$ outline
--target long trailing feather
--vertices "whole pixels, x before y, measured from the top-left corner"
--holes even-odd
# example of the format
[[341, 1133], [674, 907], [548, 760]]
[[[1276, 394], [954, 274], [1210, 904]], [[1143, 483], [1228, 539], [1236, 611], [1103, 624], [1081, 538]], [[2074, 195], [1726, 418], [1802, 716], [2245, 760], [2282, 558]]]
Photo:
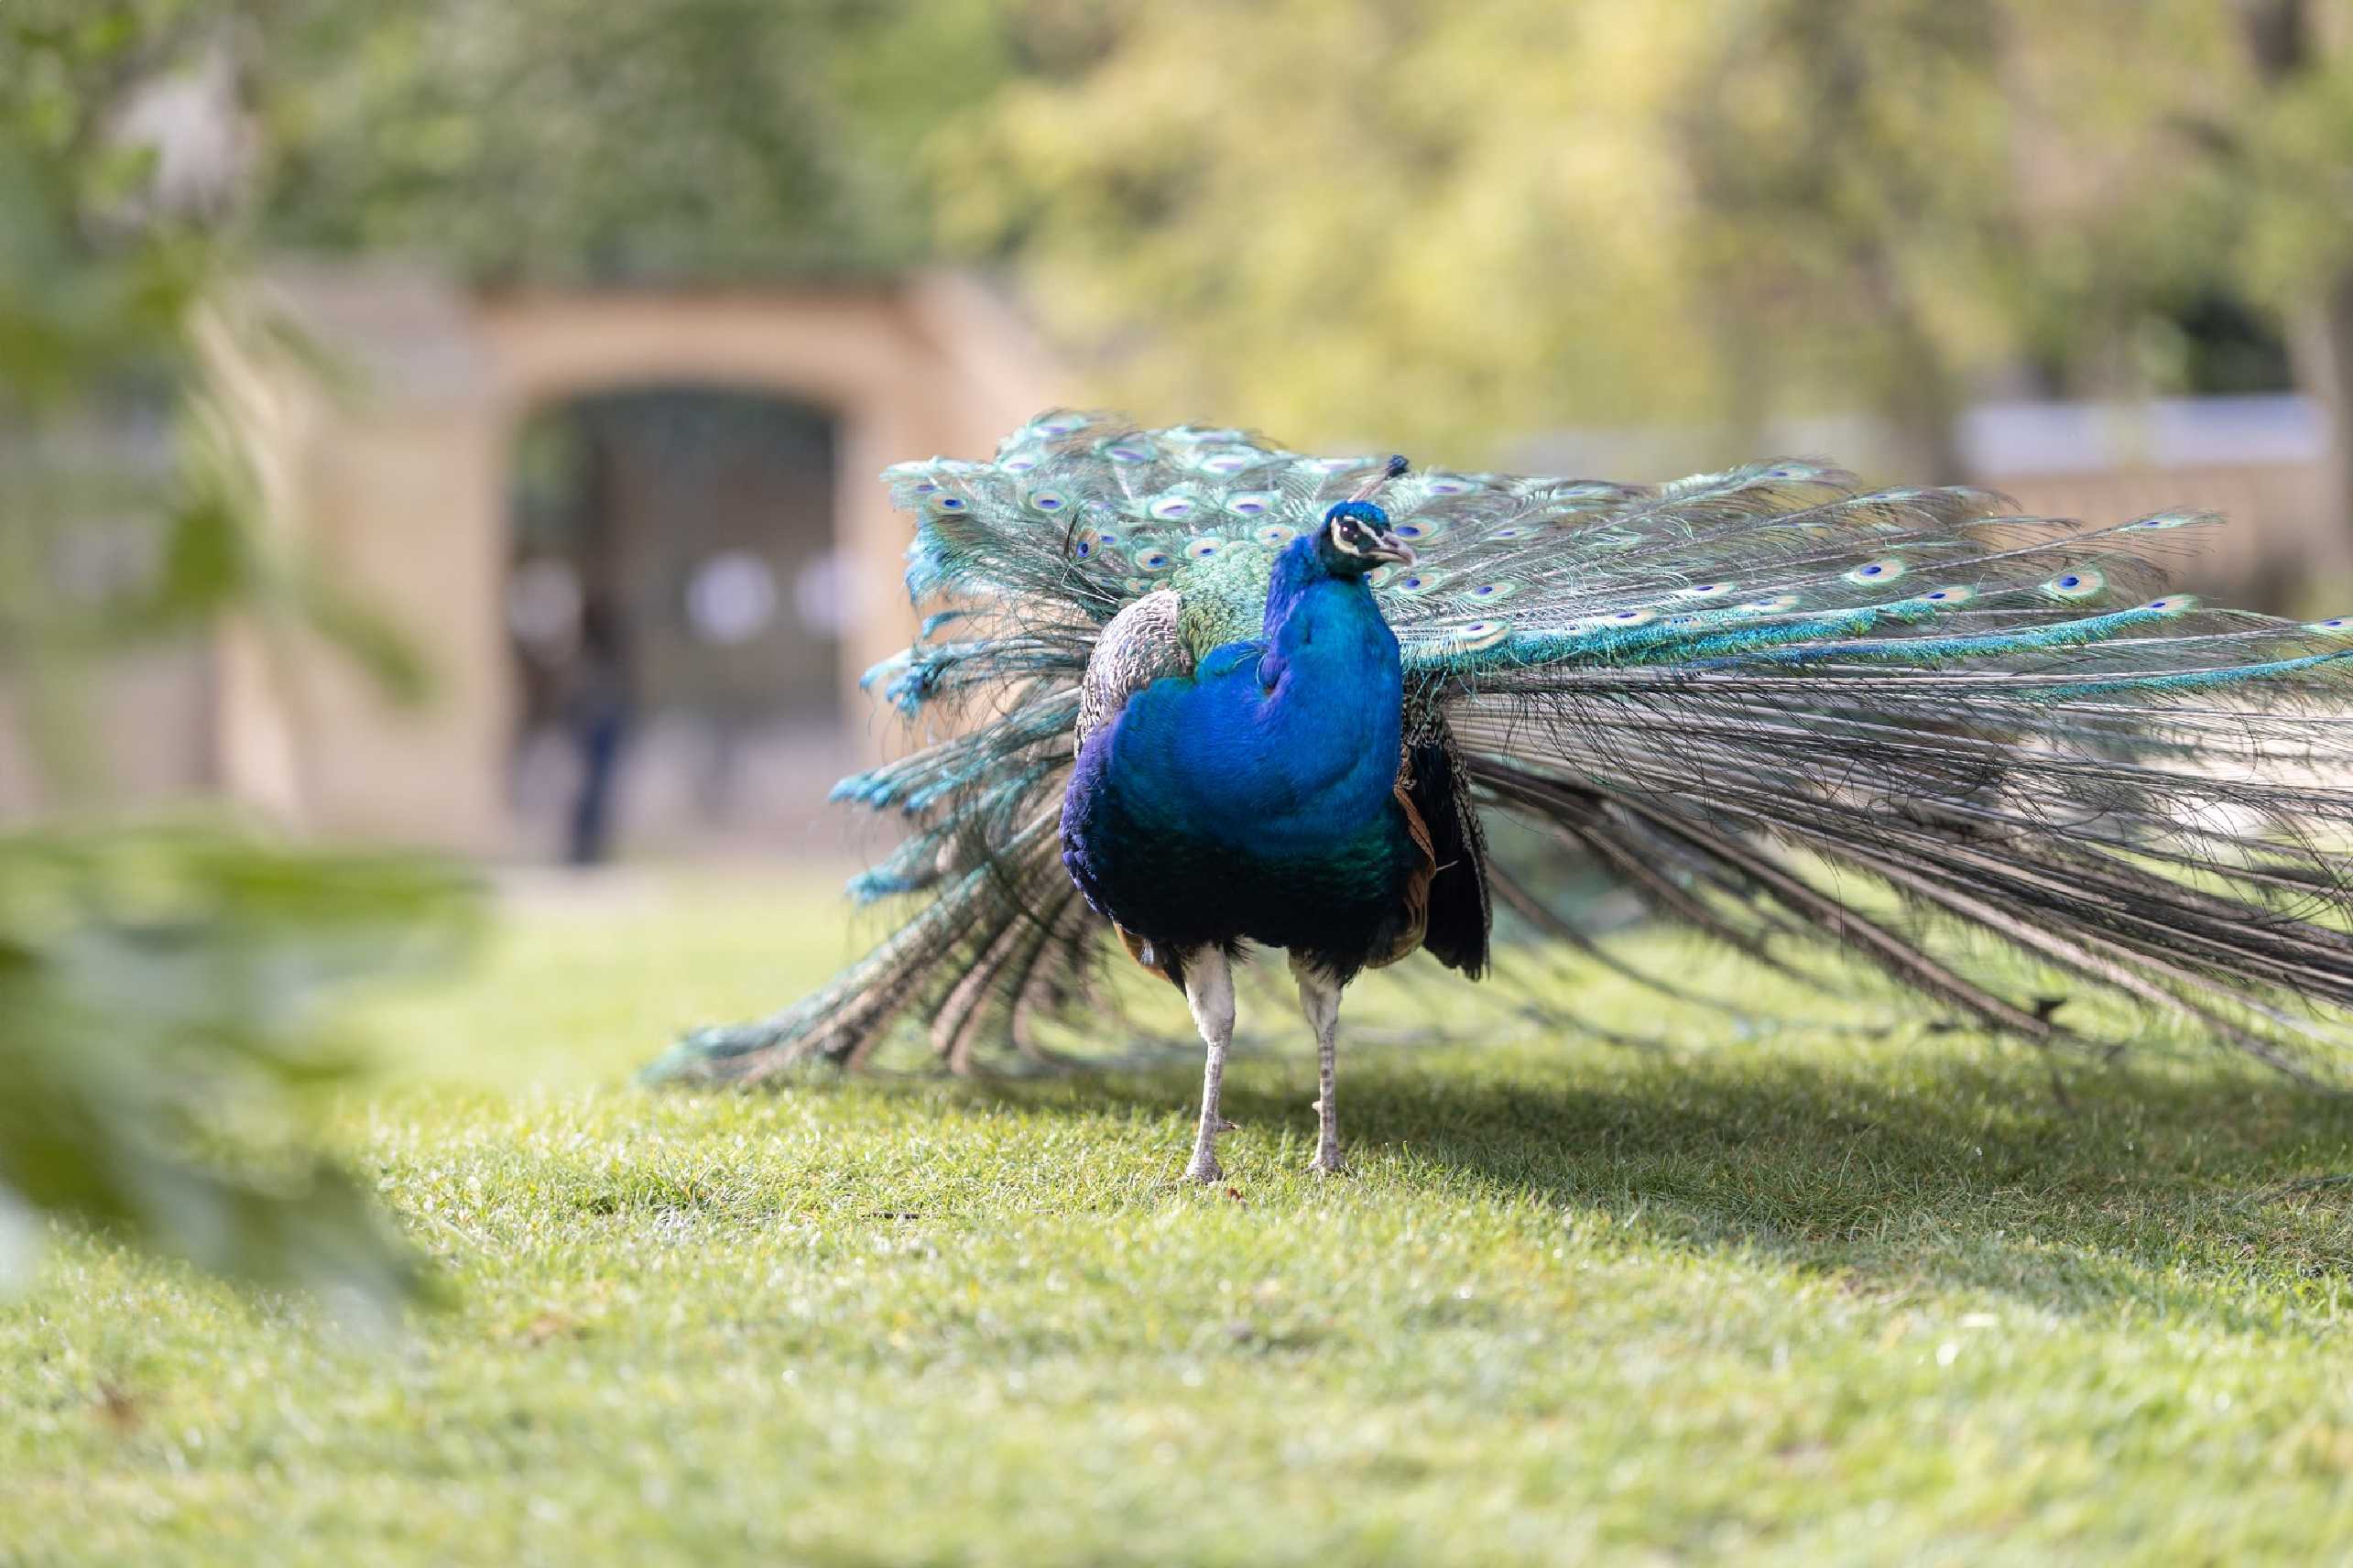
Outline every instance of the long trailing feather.
[[[2178, 511], [2103, 527], [2020, 516], [2003, 496], [1968, 488], [1863, 490], [1835, 467], [1789, 459], [1654, 485], [1427, 469], [1393, 481], [1382, 501], [1420, 561], [1376, 574], [1376, 593], [1403, 648], [1415, 734], [1442, 737], [1450, 770], [1488, 815], [1519, 817], [1582, 852], [1667, 917], [1802, 976], [1806, 948], [1853, 953], [1965, 1018], [2050, 1044], [2078, 1032], [1972, 957], [1973, 933], [2100, 992], [2173, 1014], [2282, 1070], [2332, 1080], [2345, 1070], [2339, 1027], [2353, 1003], [2353, 621], [2292, 622], [2216, 607], [2167, 590], [2161, 561], [2217, 518]], [[742, 1082], [809, 1059], [855, 1065], [902, 1028], [962, 1072], [1004, 1045], [1042, 1062], [1041, 1024], [1097, 1006], [1107, 931], [1072, 892], [1055, 857], [1051, 819], [1069, 774], [1087, 659], [1112, 616], [1158, 588], [1176, 589], [1193, 653], [1256, 632], [1270, 554], [1377, 470], [1378, 457], [1313, 458], [1227, 429], [1137, 430], [1106, 416], [1051, 411], [1008, 437], [993, 462], [903, 463], [885, 476], [918, 524], [907, 576], [918, 603], [941, 602], [914, 647], [868, 677], [893, 707], [949, 735], [841, 785], [835, 797], [902, 822], [902, 844], [853, 890], [914, 903], [897, 932], [815, 996], [764, 1023], [690, 1036], [655, 1074]], [[1543, 941], [1574, 931], [1529, 878], [1498, 866], [1492, 887]]]

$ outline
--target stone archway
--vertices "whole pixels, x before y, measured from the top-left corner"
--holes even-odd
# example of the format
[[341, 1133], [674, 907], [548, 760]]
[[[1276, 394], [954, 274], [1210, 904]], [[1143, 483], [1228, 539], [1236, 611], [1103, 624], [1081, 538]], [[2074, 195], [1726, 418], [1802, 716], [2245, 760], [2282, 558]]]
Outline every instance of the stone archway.
[[[274, 277], [268, 294], [330, 356], [350, 367], [352, 387], [331, 388], [300, 365], [221, 354], [222, 375], [250, 435], [272, 516], [425, 654], [434, 689], [414, 708], [391, 703], [337, 660], [295, 652], [247, 629], [226, 637], [217, 662], [216, 771], [230, 793], [310, 831], [501, 855], [514, 845], [503, 787], [514, 697], [504, 635], [507, 467], [521, 422], [539, 406], [616, 388], [687, 382], [761, 391], [825, 409], [836, 422], [835, 541], [849, 594], [839, 677], [847, 691], [859, 672], [905, 644], [913, 618], [898, 586], [907, 533], [873, 476], [891, 461], [939, 453], [984, 455], [1001, 433], [1053, 400], [1048, 361], [1008, 311], [970, 280], [942, 275], [888, 287], [657, 292], [537, 291], [474, 296], [411, 273], [288, 271]], [[890, 744], [888, 727], [856, 725], [871, 756]]]

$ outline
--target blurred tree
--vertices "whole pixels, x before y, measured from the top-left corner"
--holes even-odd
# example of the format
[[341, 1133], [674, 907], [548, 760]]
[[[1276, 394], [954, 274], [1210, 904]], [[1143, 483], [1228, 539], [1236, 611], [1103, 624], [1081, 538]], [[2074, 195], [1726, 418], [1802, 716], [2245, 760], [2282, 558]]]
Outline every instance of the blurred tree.
[[2283, 310], [2294, 324], [2300, 379], [2331, 408], [2340, 516], [2353, 527], [2353, 224], [2347, 216], [2353, 212], [2353, 8], [2322, 0], [2241, 0], [2237, 9], [2252, 83], [2236, 115], [2193, 118], [2188, 122], [2250, 209], [2238, 259], [2251, 287]]
[[[1462, 450], [1557, 419], [1724, 422], [1743, 441], [1771, 413], [1860, 408], [1883, 416], [1911, 476], [1956, 477], [1955, 410], [1988, 386], [2098, 395], [2248, 382], [2276, 371], [2268, 317], [2319, 321], [2334, 284], [2345, 89], [2343, 0], [1706, 0], [1671, 8], [1633, 1], [1207, 0], [1180, 8], [1115, 0], [517, 0], [487, 9], [463, 0], [156, 0], [154, 9], [228, 19], [261, 108], [256, 224], [276, 245], [441, 258], [479, 280], [680, 281], [887, 273], [951, 251], [1019, 264], [1044, 313], [1139, 412], [1222, 409], [1314, 440], [1405, 432]], [[2297, 363], [2317, 385], [2343, 355], [2305, 332]]]
[[[414, 690], [416, 671], [396, 638], [257, 528], [234, 428], [202, 391], [199, 330], [263, 329], [219, 308], [237, 255], [234, 212], [241, 122], [221, 70], [236, 7], [191, 0], [13, 0], [0, 11], [0, 677], [60, 801], [87, 800], [95, 762], [72, 757], [72, 716], [89, 678], [120, 650], [205, 627], [224, 615], [265, 615], [324, 631], [400, 688]], [[63, 1215], [244, 1278], [329, 1287], [381, 1305], [415, 1286], [414, 1262], [357, 1184], [303, 1142], [302, 1094], [343, 1063], [309, 1006], [322, 983], [440, 950], [462, 925], [464, 894], [449, 875], [390, 859], [298, 855], [224, 833], [92, 828], [0, 836], [0, 1287], [21, 1276], [38, 1214]], [[175, 418], [180, 441], [150, 473], [114, 473], [113, 437], [126, 412]], [[100, 537], [114, 570], [76, 569]], [[185, 161], [208, 134], [221, 158]]]
[[1041, 310], [1075, 343], [1111, 345], [1113, 386], [1140, 414], [1193, 417], [1205, 408], [1315, 441], [1394, 432], [1470, 452], [1495, 437], [1566, 415], [1663, 418], [1709, 405], [1716, 387], [1711, 354], [1686, 314], [1679, 216], [1692, 201], [1662, 119], [1708, 25], [1699, 7], [1563, 6], [1551, 0], [1470, 0], [1447, 7], [1298, 0], [1272, 5], [1211, 0], [1184, 6], [1105, 7], [1099, 50], [1054, 71], [1031, 73], [932, 143], [948, 241], [965, 251], [1018, 256]]
[[[1030, 71], [935, 138], [931, 149], [951, 244], [1019, 262], [1047, 314], [1078, 344], [1109, 344], [1115, 382], [1135, 403], [1175, 414], [1213, 407], [1313, 440], [1387, 430], [1465, 449], [1554, 420], [1714, 420], [1747, 431], [1775, 412], [1864, 410], [1882, 416], [1908, 477], [1959, 478], [1954, 416], [1984, 387], [2100, 394], [2181, 389], [2196, 373], [2195, 323], [2235, 320], [2260, 351], [2268, 331], [2245, 307], [2280, 305], [2345, 229], [2319, 159], [2353, 144], [2327, 117], [2353, 95], [2312, 65], [2323, 0], [1712, 0], [1670, 8], [1630, 0], [1467, 0], [1443, 6], [1338, 0], [1215, 1], [1183, 7], [1095, 6], [1095, 48], [1054, 71]], [[2200, 150], [2202, 139], [2245, 147], [2236, 169]], [[2263, 92], [2285, 70], [2301, 87]]]
[[1756, 430], [1777, 391], [1852, 401], [1883, 417], [1897, 438], [1899, 472], [1912, 479], [1952, 484], [1967, 478], [1957, 441], [1966, 376], [2016, 351], [2023, 249], [2014, 174], [2019, 157], [2001, 71], [2003, 6], [1991, 0], [1770, 0], [1718, 7], [1697, 60], [1665, 111], [1678, 132], [1695, 207], [1687, 216], [1691, 289], [1720, 336], [1727, 388], [1746, 431]]
[[263, 214], [268, 238], [301, 249], [430, 256], [482, 280], [715, 281], [882, 271], [925, 258], [930, 224], [911, 149], [935, 124], [988, 94], [1014, 67], [1017, 35], [989, 0], [431, 0], [392, 5], [363, 0], [280, 0], [262, 62], [268, 127]]
[[[2050, 341], [2066, 345], [2078, 364], [2098, 361], [2086, 340], [2140, 354], [2139, 372], [2164, 390], [2199, 370], [2197, 332], [2235, 316], [2243, 326], [2230, 372], [2206, 363], [2208, 376], [2238, 389], [2282, 386], [2282, 366], [2329, 412], [2342, 515], [2353, 518], [2353, 229], [2345, 217], [2353, 198], [2353, 7], [2339, 0], [2151, 0], [2128, 7], [2079, 2], [2032, 12], [2037, 47], [2030, 58], [2070, 166], [2057, 180], [2038, 258]], [[2285, 354], [2268, 349], [2271, 322], [2284, 328]]]
[[936, 143], [952, 239], [1019, 257], [1051, 313], [1081, 340], [1115, 342], [1127, 387], [1317, 436], [1377, 428], [1442, 438], [1460, 451], [1555, 419], [1724, 419], [1748, 431], [1776, 411], [1861, 407], [1888, 419], [1916, 477], [1959, 477], [1954, 422], [1971, 379], [2016, 357], [2029, 343], [2034, 297], [2007, 61], [2016, 8], [1995, 0], [1721, 0], [1675, 8], [1609, 0], [1568, 8], [1544, 0], [1472, 0], [1443, 7], [1293, 1], [1119, 9], [1111, 45], [1089, 70], [1021, 82]]

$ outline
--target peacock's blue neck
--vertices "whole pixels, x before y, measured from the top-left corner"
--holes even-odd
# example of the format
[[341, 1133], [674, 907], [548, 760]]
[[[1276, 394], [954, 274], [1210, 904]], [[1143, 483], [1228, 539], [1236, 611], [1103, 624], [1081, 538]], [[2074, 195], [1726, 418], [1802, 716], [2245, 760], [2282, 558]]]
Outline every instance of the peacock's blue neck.
[[[1279, 551], [1270, 573], [1267, 604], [1263, 619], [1265, 636], [1272, 642], [1281, 626], [1309, 592], [1324, 585], [1347, 586], [1333, 576], [1324, 562], [1313, 534], [1296, 538]], [[1370, 602], [1368, 590], [1365, 596], [1367, 605]], [[1354, 585], [1363, 586], [1361, 578]]]
[[1264, 623], [1265, 651], [1259, 661], [1258, 681], [1266, 695], [1265, 720], [1279, 740], [1280, 766], [1295, 779], [1378, 802], [1393, 784], [1400, 742], [1402, 680], [1398, 644], [1363, 576], [1336, 577], [1324, 563], [1313, 535], [1293, 540], [1279, 556], [1271, 577]]

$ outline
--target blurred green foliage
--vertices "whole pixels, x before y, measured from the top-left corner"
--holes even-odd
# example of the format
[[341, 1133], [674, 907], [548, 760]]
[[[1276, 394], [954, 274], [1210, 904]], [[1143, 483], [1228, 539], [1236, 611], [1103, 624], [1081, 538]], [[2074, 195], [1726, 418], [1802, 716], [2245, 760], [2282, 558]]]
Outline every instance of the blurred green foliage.
[[0, 1285], [30, 1264], [28, 1213], [64, 1216], [253, 1282], [304, 1287], [350, 1306], [381, 1308], [421, 1284], [411, 1256], [350, 1175], [303, 1140], [306, 1099], [354, 1069], [356, 1058], [326, 1026], [316, 1004], [327, 990], [357, 977], [446, 956], [466, 931], [471, 906], [462, 882], [404, 858], [296, 854], [213, 833], [156, 831], [27, 834], [0, 839], [0, 1232], [16, 1221], [16, 1248], [0, 1234]]
[[999, 6], [978, 0], [507, 0], [496, 5], [446, 0], [399, 5], [288, 0], [266, 46], [257, 50], [272, 150], [261, 214], [271, 240], [298, 247], [432, 255], [483, 280], [699, 281], [876, 272], [921, 261], [930, 226], [913, 149], [936, 125], [978, 103], [1014, 70], [1017, 40]]
[[1558, 421], [1716, 422], [1742, 432], [1787, 412], [1874, 411], [1897, 430], [1914, 477], [1955, 477], [1953, 413], [1988, 388], [2092, 397], [2244, 387], [2277, 372], [2287, 342], [2298, 378], [2325, 395], [2353, 350], [2353, 5], [2337, 0], [1204, 0], [1180, 6], [1120, 0], [155, 0], [122, 9], [203, 36], [235, 58], [256, 144], [238, 223], [273, 247], [433, 258], [483, 282], [701, 283], [883, 275], [945, 257], [1006, 267], [1054, 332], [1140, 414], [1233, 416], [1319, 441], [1383, 430], [1473, 450]]
[[[263, 528], [235, 427], [202, 378], [204, 334], [272, 330], [233, 304], [242, 234], [217, 199], [165, 202], [154, 149], [125, 131], [140, 87], [217, 49], [224, 9], [190, 0], [23, 0], [0, 9], [0, 679], [53, 807], [82, 806], [103, 796], [103, 759], [89, 756], [76, 721], [93, 678], [123, 650], [193, 635], [234, 614], [322, 633], [401, 691], [416, 691], [416, 665], [396, 637]], [[446, 952], [466, 929], [471, 899], [451, 874], [399, 859], [295, 854], [227, 831], [130, 829], [89, 824], [0, 836], [0, 1289], [23, 1275], [45, 1215], [63, 1217], [252, 1281], [304, 1285], [380, 1308], [416, 1289], [412, 1258], [359, 1187], [304, 1140], [306, 1096], [349, 1068], [314, 1005], [328, 985]]]
[[[1951, 417], [1970, 391], [2032, 372], [2036, 391], [2084, 397], [2186, 390], [2196, 364], [2178, 324], [2214, 299], [2303, 343], [2353, 265], [2346, 198], [2353, 166], [2353, 16], [2339, 0], [1698, 0], [1669, 7], [1637, 0], [1463, 0], [1446, 5], [1212, 0], [1182, 6], [1121, 5], [1084, 68], [1023, 76], [930, 143], [950, 243], [1018, 261], [1045, 310], [1078, 343], [1116, 345], [1117, 389], [1142, 413], [1231, 416], [1312, 438], [1389, 430], [1477, 447], [1555, 421], [1724, 421], [1740, 430], [1778, 412], [1879, 412], [1908, 440], [1913, 477], [1956, 478]], [[2299, 353], [2298, 374], [2330, 393], [2322, 359]]]

